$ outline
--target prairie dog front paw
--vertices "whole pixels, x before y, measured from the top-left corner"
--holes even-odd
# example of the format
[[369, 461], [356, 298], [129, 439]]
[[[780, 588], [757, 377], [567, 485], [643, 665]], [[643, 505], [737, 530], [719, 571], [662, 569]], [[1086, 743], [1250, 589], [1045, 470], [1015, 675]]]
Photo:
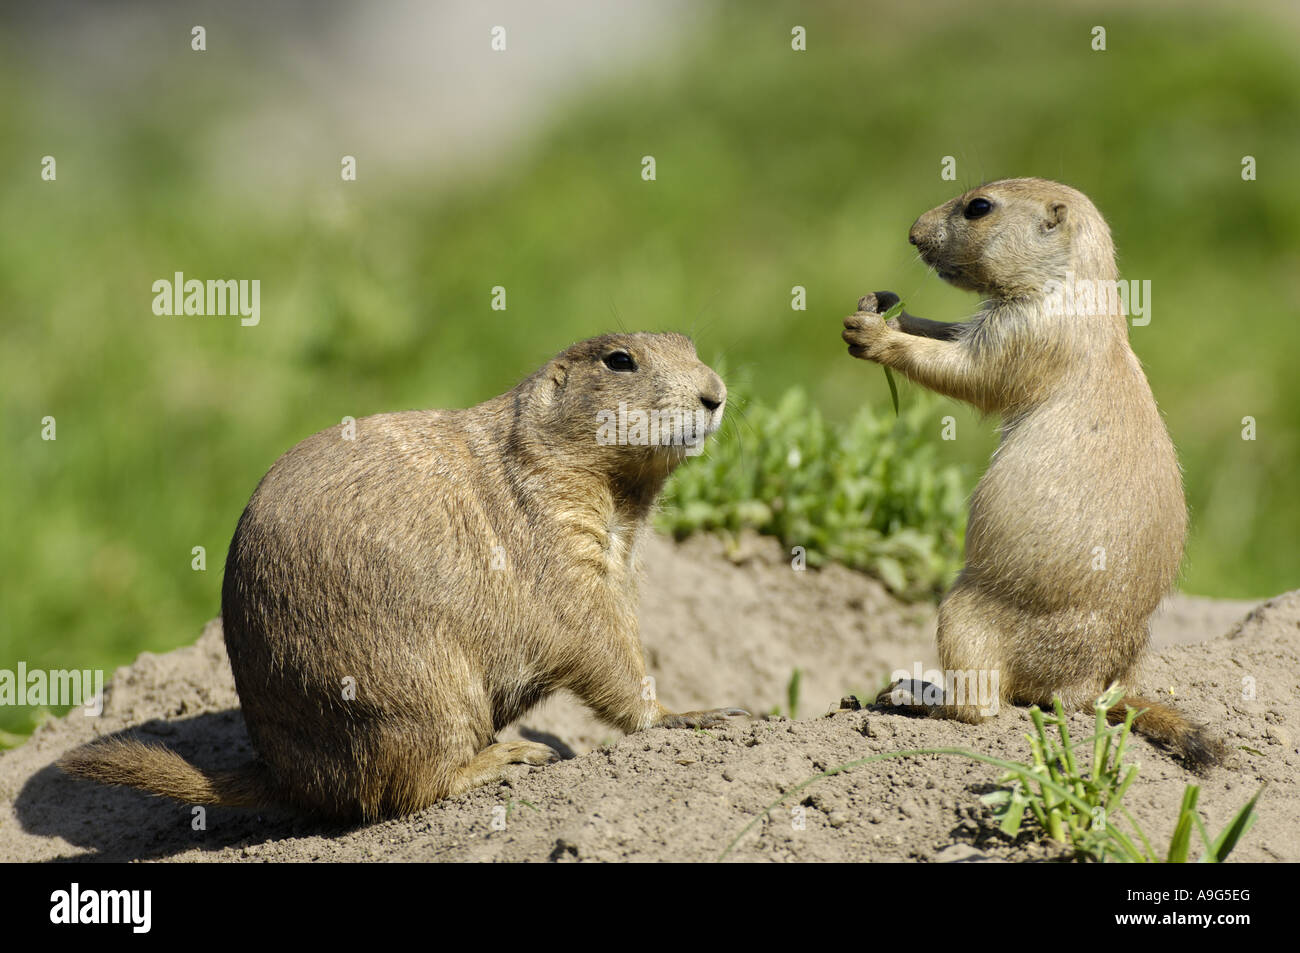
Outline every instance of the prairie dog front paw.
[[879, 361], [885, 340], [893, 331], [887, 326], [879, 313], [871, 312], [859, 312], [845, 318], [842, 338], [849, 346], [849, 354], [856, 358], [868, 360]]

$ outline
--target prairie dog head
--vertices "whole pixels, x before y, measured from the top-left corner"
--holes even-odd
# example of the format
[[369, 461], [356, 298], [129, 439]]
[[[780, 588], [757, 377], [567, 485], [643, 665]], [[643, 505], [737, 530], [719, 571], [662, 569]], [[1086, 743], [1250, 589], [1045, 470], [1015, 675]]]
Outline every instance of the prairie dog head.
[[536, 376], [531, 409], [540, 431], [538, 437], [591, 469], [639, 480], [643, 477], [663, 479], [684, 457], [700, 453], [704, 440], [721, 426], [728, 391], [718, 374], [698, 359], [691, 338], [675, 333], [630, 333], [605, 335], [579, 342], [555, 357]]
[[1106, 222], [1086, 195], [1068, 186], [1042, 179], [1024, 178], [992, 182], [969, 191], [921, 215], [913, 225], [908, 238], [918, 248], [921, 257], [946, 282], [997, 300], [1041, 296], [1048, 281], [1067, 282], [1070, 271], [1078, 278], [1115, 279], [1114, 249]]

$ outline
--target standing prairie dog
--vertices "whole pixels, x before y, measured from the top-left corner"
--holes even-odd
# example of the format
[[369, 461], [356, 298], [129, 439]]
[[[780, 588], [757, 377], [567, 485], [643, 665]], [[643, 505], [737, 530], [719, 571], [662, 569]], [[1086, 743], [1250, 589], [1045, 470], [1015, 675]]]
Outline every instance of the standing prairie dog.
[[354, 440], [339, 426], [311, 436], [282, 456], [261, 481], [238, 523], [226, 563], [222, 600], [225, 639], [247, 728], [260, 759], [228, 774], [206, 774], [165, 748], [117, 740], [88, 745], [66, 755], [61, 766], [73, 775], [130, 786], [192, 803], [255, 807], [279, 803], [316, 815], [349, 820], [401, 815], [500, 778], [507, 763], [545, 764], [557, 758], [551, 748], [534, 742], [495, 742], [495, 734], [559, 688], [574, 692], [604, 721], [629, 733], [654, 726], [706, 727], [747, 712], [732, 708], [674, 714], [659, 703], [644, 668], [636, 601], [639, 543], [665, 478], [722, 421], [727, 389], [683, 335], [635, 333], [602, 336], [571, 346], [508, 393], [466, 410], [384, 413], [355, 421]]
[[[1070, 186], [1026, 177], [984, 184], [922, 215], [911, 228], [910, 241], [942, 279], [986, 298], [982, 311], [962, 324], [930, 321], [905, 314], [887, 323], [880, 316], [899, 300], [887, 291], [865, 296], [842, 332], [851, 355], [894, 368], [925, 387], [1002, 416], [1002, 440], [971, 499], [965, 566], [940, 606], [937, 645], [944, 672], [997, 672], [1001, 702], [1046, 705], [1058, 694], [1067, 708], [1086, 709], [1114, 680], [1130, 688], [1149, 641], [1148, 619], [1177, 577], [1186, 533], [1186, 509], [1177, 457], [1138, 360], [1130, 348], [1124, 310], [1111, 293], [1117, 274], [1109, 228], [1089, 198]], [[1129, 695], [1109, 713], [1122, 721], [1127, 707], [1146, 709], [1134, 726], [1197, 768], [1222, 760], [1222, 745], [1169, 706]], [[981, 719], [981, 706], [949, 695], [931, 713], [970, 722]], [[1094, 307], [1064, 307], [1067, 293], [1086, 305], [1089, 290]]]

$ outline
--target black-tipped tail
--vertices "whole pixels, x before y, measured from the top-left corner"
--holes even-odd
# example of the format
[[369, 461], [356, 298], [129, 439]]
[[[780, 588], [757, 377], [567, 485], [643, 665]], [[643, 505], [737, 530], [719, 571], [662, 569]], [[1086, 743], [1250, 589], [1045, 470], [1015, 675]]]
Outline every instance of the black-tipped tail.
[[1229, 750], [1203, 726], [1193, 724], [1172, 707], [1137, 696], [1126, 696], [1110, 710], [1107, 719], [1115, 724], [1126, 719], [1128, 708], [1143, 710], [1133, 723], [1134, 730], [1148, 738], [1165, 746], [1193, 770], [1203, 773], [1211, 767], [1222, 764]]

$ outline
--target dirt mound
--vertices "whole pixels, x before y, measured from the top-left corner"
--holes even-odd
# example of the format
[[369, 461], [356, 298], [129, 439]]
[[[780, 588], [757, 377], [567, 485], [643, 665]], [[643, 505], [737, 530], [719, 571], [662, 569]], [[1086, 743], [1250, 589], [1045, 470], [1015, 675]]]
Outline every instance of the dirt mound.
[[[678, 709], [740, 705], [759, 715], [785, 708], [792, 670], [801, 670], [798, 720], [758, 720], [703, 732], [656, 730], [620, 738], [568, 698], [553, 698], [510, 732], [555, 740], [577, 756], [547, 768], [516, 768], [505, 782], [444, 802], [412, 817], [351, 829], [328, 827], [282, 814], [209, 809], [204, 830], [193, 830], [191, 807], [69, 779], [52, 766], [59, 754], [98, 735], [133, 727], [209, 769], [228, 768], [251, 756], [217, 622], [209, 623], [197, 644], [160, 656], [146, 653], [113, 675], [102, 718], [76, 712], [46, 724], [23, 747], [0, 754], [0, 860], [68, 859], [213, 861], [268, 860], [714, 860], [767, 806], [821, 770], [873, 754], [916, 747], [959, 746], [1021, 760], [1025, 755], [1026, 711], [1015, 708], [978, 727], [865, 711], [825, 714], [846, 693], [874, 694], [894, 669], [933, 665], [934, 609], [899, 604], [874, 580], [839, 567], [796, 573], [776, 542], [751, 535], [734, 544], [700, 536], [680, 545], [656, 538], [649, 547], [642, 599], [643, 634], [648, 664], [665, 704]], [[1257, 606], [1175, 596], [1154, 622], [1156, 649], [1140, 689], [1173, 697], [1188, 714], [1213, 725], [1234, 750], [1229, 765], [1203, 780], [1200, 806], [1212, 833], [1267, 779], [1259, 820], [1233, 859], [1299, 861], [1300, 759], [1294, 733], [1300, 721], [1300, 595], [1298, 590]], [[1029, 860], [1060, 855], [1025, 836], [1014, 844], [994, 831], [978, 798], [996, 780], [996, 769], [957, 757], [924, 756], [867, 765], [809, 786], [742, 837], [730, 856], [740, 860]], [[1139, 738], [1132, 753], [1143, 768], [1126, 801], [1156, 842], [1167, 841], [1189, 773]], [[1076, 717], [1078, 734], [1091, 729], [1089, 718]]]

